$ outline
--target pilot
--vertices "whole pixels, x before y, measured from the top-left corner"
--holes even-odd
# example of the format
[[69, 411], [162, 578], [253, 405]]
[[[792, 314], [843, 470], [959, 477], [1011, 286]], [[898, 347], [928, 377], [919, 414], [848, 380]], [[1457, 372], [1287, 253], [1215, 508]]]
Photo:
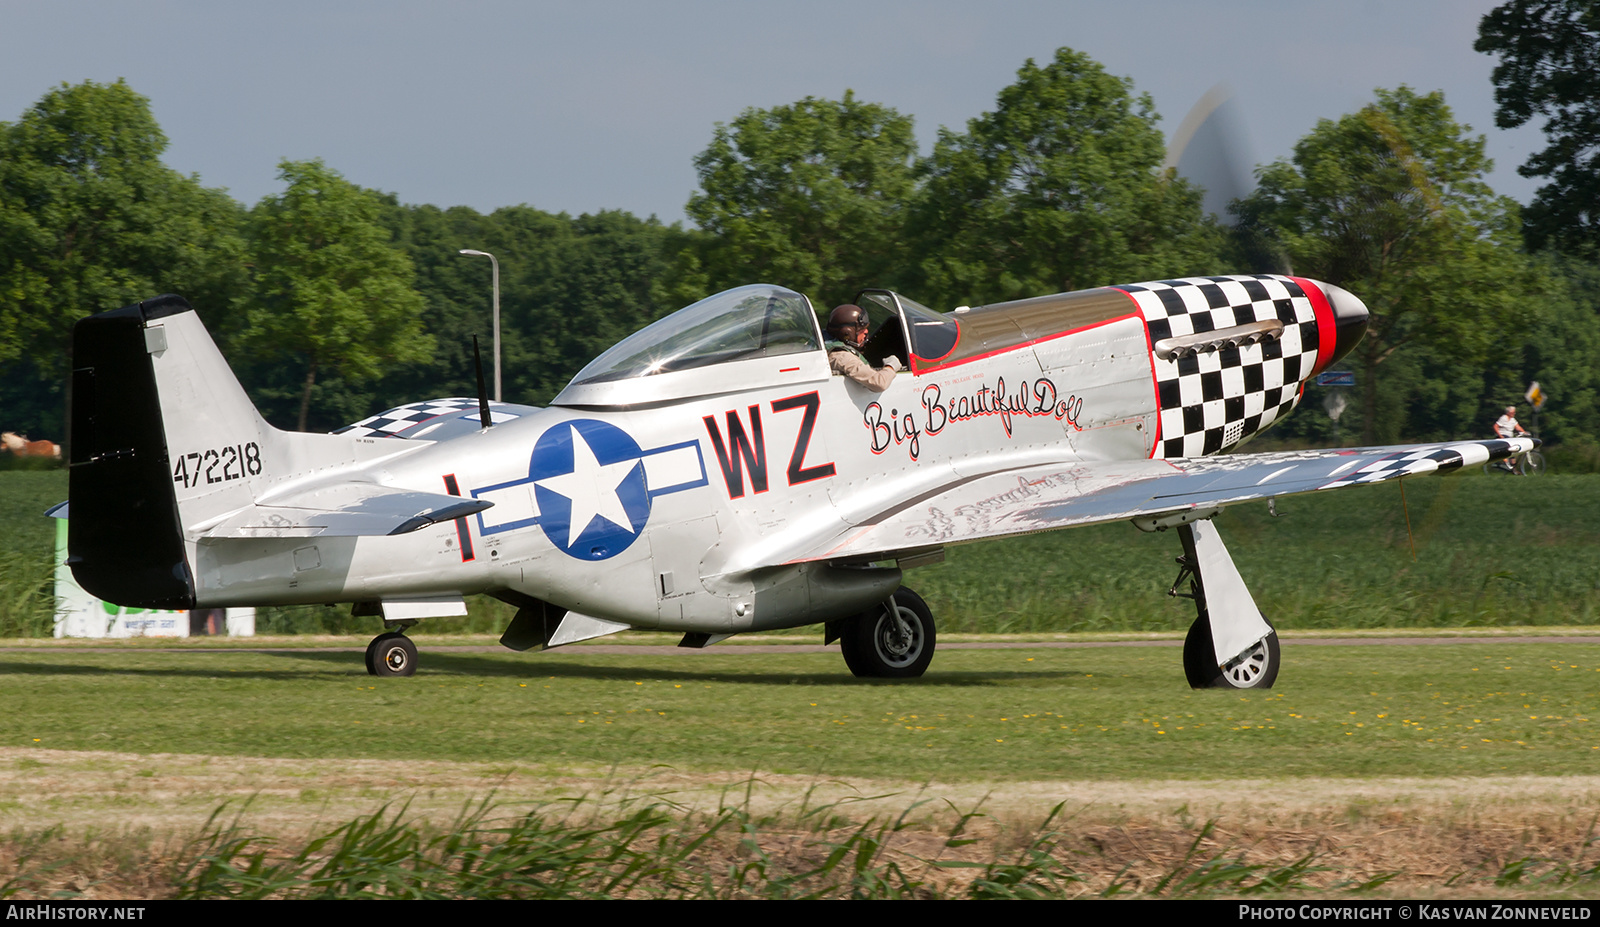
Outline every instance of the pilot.
[[828, 339], [825, 345], [832, 372], [849, 378], [876, 392], [883, 392], [893, 382], [896, 372], [901, 369], [898, 359], [892, 356], [886, 358], [885, 366], [874, 369], [859, 350], [867, 338], [869, 325], [867, 315], [858, 305], [844, 303], [831, 311], [827, 328]]

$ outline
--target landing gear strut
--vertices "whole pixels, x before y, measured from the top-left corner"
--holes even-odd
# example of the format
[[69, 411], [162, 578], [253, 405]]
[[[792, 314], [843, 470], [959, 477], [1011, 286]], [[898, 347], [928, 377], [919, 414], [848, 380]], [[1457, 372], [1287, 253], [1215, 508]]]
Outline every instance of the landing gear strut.
[[1185, 555], [1177, 559], [1181, 571], [1167, 594], [1194, 600], [1198, 611], [1184, 642], [1183, 661], [1186, 678], [1191, 688], [1266, 689], [1274, 685], [1281, 664], [1279, 638], [1269, 622], [1261, 615], [1215, 530], [1207, 521], [1177, 526]]
[[417, 650], [413, 642], [400, 632], [389, 632], [377, 636], [368, 646], [365, 659], [368, 674], [376, 676], [413, 676], [417, 666]]

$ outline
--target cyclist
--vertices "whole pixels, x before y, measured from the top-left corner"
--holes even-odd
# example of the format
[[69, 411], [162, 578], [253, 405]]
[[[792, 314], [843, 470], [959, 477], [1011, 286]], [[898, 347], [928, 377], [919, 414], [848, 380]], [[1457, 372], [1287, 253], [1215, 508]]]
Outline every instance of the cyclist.
[[[1505, 407], [1505, 414], [1495, 421], [1493, 428], [1496, 436], [1502, 439], [1508, 439], [1521, 435], [1529, 435], [1528, 431], [1522, 427], [1515, 417], [1515, 405]], [[1511, 458], [1499, 462], [1496, 466], [1509, 472], [1515, 472]]]

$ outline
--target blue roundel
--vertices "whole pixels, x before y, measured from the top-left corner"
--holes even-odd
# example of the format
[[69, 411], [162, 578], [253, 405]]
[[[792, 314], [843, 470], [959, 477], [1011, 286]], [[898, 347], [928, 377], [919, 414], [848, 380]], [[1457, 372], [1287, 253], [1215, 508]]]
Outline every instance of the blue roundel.
[[585, 560], [604, 560], [623, 552], [636, 540], [648, 521], [651, 506], [640, 447], [627, 433], [608, 423], [596, 420], [576, 420], [551, 426], [536, 442], [530, 461], [530, 474], [539, 511], [539, 523], [550, 541], [566, 555]]

